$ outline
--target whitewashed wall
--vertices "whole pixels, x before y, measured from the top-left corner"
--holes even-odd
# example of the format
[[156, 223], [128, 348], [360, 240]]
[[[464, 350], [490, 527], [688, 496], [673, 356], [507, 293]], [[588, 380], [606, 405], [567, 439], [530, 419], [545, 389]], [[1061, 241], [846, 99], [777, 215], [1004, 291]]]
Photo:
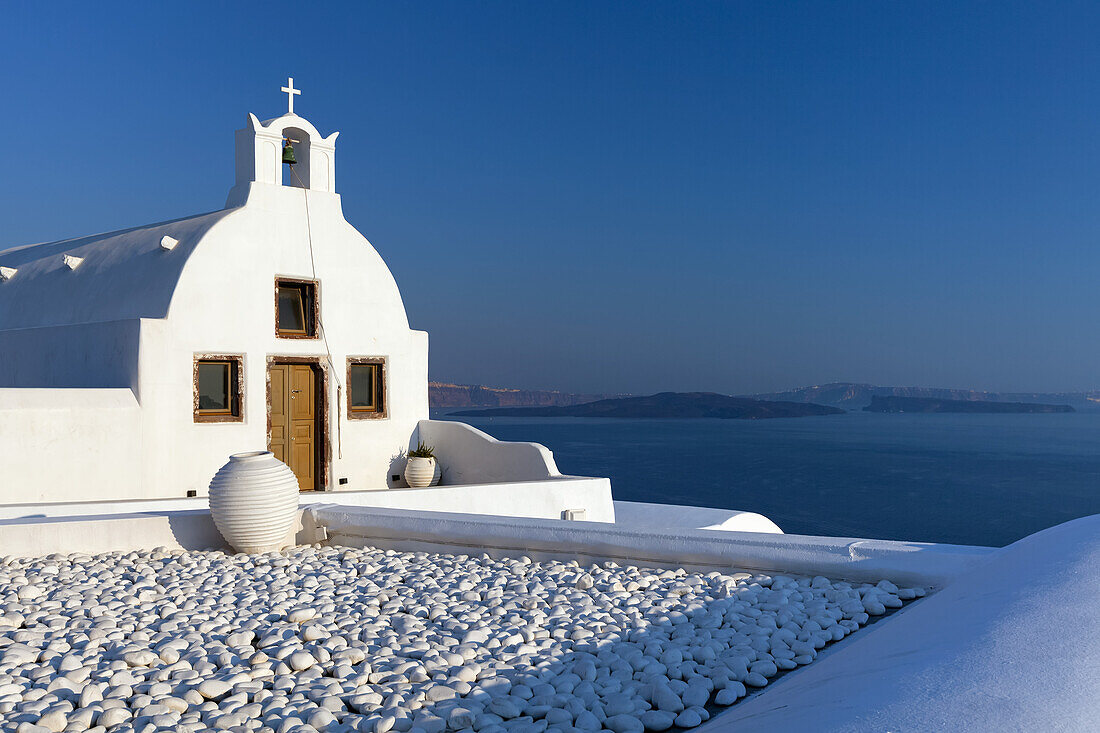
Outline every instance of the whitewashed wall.
[[[205, 493], [207, 481], [231, 453], [267, 447], [267, 357], [272, 356], [307, 356], [323, 358], [329, 378], [328, 429], [332, 452], [331, 487], [349, 490], [387, 487], [394, 472], [400, 474], [400, 456], [408, 447], [418, 422], [427, 417], [427, 333], [410, 330], [397, 285], [384, 262], [368, 241], [343, 219], [338, 195], [253, 183], [246, 204], [213, 227], [187, 262], [165, 321], [143, 320], [139, 390], [148, 453], [161, 459], [146, 464], [143, 479], [154, 495], [181, 495], [186, 488]], [[192, 360], [197, 353], [243, 354], [245, 376], [242, 423], [195, 423], [192, 418]], [[321, 316], [334, 368], [328, 366], [325, 339], [283, 339], [275, 337], [274, 282], [277, 276], [312, 279], [318, 279]], [[387, 415], [386, 419], [348, 420], [346, 384], [337, 403], [337, 383], [345, 382], [347, 357], [379, 356], [387, 359]], [[308, 194], [313, 243], [313, 262], [307, 239], [305, 200]], [[173, 476], [170, 489], [162, 491], [167, 475]]]
[[139, 338], [139, 321], [131, 319], [71, 325], [0, 330], [0, 387], [53, 387], [76, 388], [111, 387], [133, 388], [137, 382]]
[[140, 409], [131, 389], [18, 389], [0, 389], [0, 503], [20, 503], [131, 498], [139, 485], [143, 452]]
[[[0, 501], [73, 501], [82, 499], [183, 497], [189, 490], [204, 494], [210, 479], [231, 453], [267, 447], [267, 359], [280, 356], [321, 358], [328, 382], [324, 453], [329, 471], [318, 478], [327, 489], [376, 489], [393, 485], [419, 421], [428, 418], [427, 334], [410, 329], [397, 284], [377, 251], [343, 217], [339, 195], [333, 193], [333, 134], [323, 139], [309, 123], [296, 117], [273, 121], [261, 134], [278, 137], [284, 124], [307, 132], [328, 159], [317, 171], [318, 191], [238, 179], [224, 211], [115, 233], [0, 252], [0, 264], [18, 271], [0, 285], [0, 387], [53, 387], [61, 390], [26, 390], [0, 406], [0, 460], [6, 463], [3, 481], [33, 494], [0, 496]], [[242, 354], [244, 368], [243, 421], [228, 423], [193, 422], [193, 362], [197, 354]], [[275, 278], [317, 279], [324, 339], [280, 339], [275, 336]], [[346, 380], [347, 357], [386, 358], [386, 418], [370, 420], [348, 420]], [[127, 388], [129, 406], [102, 409], [119, 398], [110, 390], [75, 390], [71, 387]], [[65, 255], [83, 258], [76, 270], [64, 265]], [[166, 235], [174, 241], [168, 249], [160, 245]]]

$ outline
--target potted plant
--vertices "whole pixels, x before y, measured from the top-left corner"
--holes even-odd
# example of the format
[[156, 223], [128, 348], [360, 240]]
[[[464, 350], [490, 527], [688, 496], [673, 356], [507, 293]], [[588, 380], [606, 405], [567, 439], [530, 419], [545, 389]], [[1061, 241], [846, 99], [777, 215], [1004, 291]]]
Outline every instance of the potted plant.
[[433, 447], [427, 446], [422, 442], [418, 442], [417, 448], [409, 451], [404, 476], [408, 485], [414, 488], [421, 488], [433, 485], [438, 479], [438, 467]]

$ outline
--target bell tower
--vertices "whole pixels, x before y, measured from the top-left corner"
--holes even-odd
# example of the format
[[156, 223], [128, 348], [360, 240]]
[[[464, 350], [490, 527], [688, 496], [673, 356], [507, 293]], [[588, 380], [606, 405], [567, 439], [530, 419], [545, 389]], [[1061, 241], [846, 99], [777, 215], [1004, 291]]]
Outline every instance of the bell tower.
[[[294, 97], [302, 92], [293, 87], [293, 78], [289, 78], [287, 87], [281, 88], [288, 96], [288, 112], [282, 116], [262, 122], [253, 114], [249, 112], [244, 128], [236, 132], [236, 192], [256, 184], [297, 187], [316, 192], [335, 193], [335, 142], [339, 133], [335, 132], [324, 138], [311, 123], [294, 112]], [[293, 164], [284, 163], [284, 146], [291, 145]], [[235, 198], [231, 192], [230, 201]]]

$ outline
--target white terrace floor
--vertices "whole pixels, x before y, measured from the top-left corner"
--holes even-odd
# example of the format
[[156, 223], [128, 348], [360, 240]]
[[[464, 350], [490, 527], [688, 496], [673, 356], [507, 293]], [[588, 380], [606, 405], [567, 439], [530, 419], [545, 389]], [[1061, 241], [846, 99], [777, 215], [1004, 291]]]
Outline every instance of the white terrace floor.
[[609, 730], [622, 733], [696, 726], [786, 669], [812, 664], [820, 649], [856, 631], [873, 616], [924, 594], [924, 589], [803, 577], [730, 572], [690, 574], [684, 570], [511, 558], [317, 546], [258, 556], [175, 550], [5, 560], [0, 569], [0, 728], [6, 731], [69, 730], [135, 731], [176, 730], [348, 731], [442, 733], [446, 730], [484, 733]]

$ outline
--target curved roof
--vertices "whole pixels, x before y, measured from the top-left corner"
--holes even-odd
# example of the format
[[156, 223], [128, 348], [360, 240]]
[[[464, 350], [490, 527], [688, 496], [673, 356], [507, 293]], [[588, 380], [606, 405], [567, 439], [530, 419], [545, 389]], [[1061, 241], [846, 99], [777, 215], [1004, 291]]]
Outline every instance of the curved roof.
[[[0, 281], [0, 330], [86, 323], [141, 318], [162, 318], [166, 316], [172, 296], [184, 266], [196, 245], [211, 227], [234, 210], [227, 209], [181, 219], [79, 238], [24, 246], [0, 251], [0, 266], [18, 270], [10, 279]], [[160, 246], [164, 235], [179, 240], [174, 248], [168, 251]], [[75, 269], [71, 269], [65, 260], [66, 255], [83, 259]]]

